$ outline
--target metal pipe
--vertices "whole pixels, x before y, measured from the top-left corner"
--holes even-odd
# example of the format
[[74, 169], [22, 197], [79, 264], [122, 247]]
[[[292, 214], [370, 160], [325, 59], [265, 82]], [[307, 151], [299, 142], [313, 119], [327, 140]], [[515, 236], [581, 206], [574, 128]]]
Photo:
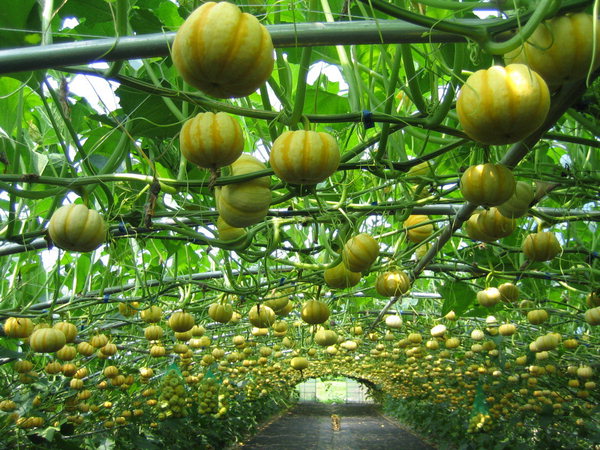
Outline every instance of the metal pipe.
[[[169, 32], [114, 38], [105, 38], [40, 46], [22, 47], [0, 51], [0, 74], [52, 68], [101, 62], [167, 56], [175, 36], [175, 32]], [[267, 25], [275, 47], [294, 47], [363, 44], [421, 43], [465, 42], [464, 37], [434, 30], [397, 20], [366, 20], [358, 21], [323, 23], [307, 23]]]

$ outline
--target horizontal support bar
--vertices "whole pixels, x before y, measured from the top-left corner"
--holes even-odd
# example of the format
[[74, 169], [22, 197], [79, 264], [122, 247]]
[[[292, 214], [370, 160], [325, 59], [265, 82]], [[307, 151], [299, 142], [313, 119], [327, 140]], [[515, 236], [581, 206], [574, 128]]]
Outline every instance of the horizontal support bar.
[[[0, 74], [62, 67], [100, 62], [168, 56], [176, 32], [170, 32], [114, 38], [106, 38], [47, 45], [15, 48], [0, 51]], [[293, 47], [372, 44], [466, 42], [463, 37], [430, 29], [398, 20], [365, 20], [359, 21], [324, 23], [307, 23], [267, 25], [275, 47]]]

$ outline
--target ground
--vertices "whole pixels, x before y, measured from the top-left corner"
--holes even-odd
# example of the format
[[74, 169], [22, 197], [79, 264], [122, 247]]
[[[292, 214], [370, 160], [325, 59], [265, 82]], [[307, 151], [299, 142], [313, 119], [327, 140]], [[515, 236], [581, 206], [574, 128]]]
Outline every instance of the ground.
[[[366, 404], [346, 404], [300, 403], [282, 417], [269, 424], [258, 433], [238, 448], [246, 450], [267, 450], [271, 449], [302, 450], [316, 449], [321, 450], [390, 450], [394, 449], [411, 450], [430, 450], [434, 448], [406, 430], [394, 421], [380, 414], [376, 405]], [[341, 417], [341, 431], [333, 431], [331, 418], [332, 413]]]

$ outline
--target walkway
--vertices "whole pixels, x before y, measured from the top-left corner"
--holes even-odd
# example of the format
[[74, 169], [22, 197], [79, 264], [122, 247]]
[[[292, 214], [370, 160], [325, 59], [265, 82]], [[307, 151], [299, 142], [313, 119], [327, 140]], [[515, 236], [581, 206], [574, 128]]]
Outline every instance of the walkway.
[[[265, 428], [238, 448], [246, 450], [269, 450], [273, 449], [298, 450], [410, 450], [433, 450], [433, 448], [388, 419], [379, 414], [375, 406], [368, 404], [352, 404], [332, 405], [320, 403], [300, 403], [292, 410]], [[334, 432], [331, 426], [331, 414], [338, 414], [341, 419], [341, 430]]]

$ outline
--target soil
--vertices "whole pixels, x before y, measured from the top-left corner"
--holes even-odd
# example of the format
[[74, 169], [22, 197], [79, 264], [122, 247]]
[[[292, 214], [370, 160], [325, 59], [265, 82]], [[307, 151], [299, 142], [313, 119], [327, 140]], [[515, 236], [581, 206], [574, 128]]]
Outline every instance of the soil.
[[[410, 450], [433, 450], [434, 448], [403, 428], [393, 420], [382, 415], [374, 404], [346, 404], [300, 403], [286, 414], [268, 425], [257, 434], [236, 448], [247, 450], [267, 450], [274, 449], [297, 450], [391, 450], [395, 449]], [[331, 414], [337, 414], [341, 420], [341, 429], [333, 432]]]

